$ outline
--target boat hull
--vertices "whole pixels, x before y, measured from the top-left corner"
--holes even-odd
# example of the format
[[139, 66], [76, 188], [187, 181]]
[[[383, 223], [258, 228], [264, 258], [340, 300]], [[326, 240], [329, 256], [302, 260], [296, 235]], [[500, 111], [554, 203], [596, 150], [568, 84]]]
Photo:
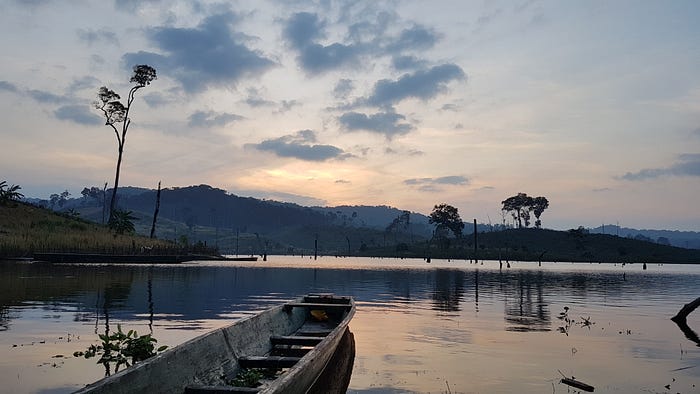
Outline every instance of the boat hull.
[[[242, 368], [242, 362], [251, 356], [269, 356], [274, 346], [271, 339], [292, 335], [308, 323], [310, 312], [319, 303], [309, 303], [306, 296], [294, 302], [271, 308], [253, 316], [239, 320], [233, 324], [210, 332], [171, 349], [109, 377], [87, 386], [77, 393], [132, 393], [139, 392], [158, 393], [233, 392], [237, 389], [224, 383], [224, 379], [232, 379]], [[347, 298], [333, 298], [331, 302], [347, 302], [347, 306], [329, 304], [328, 312], [337, 317], [338, 324], [317, 344], [279, 377], [258, 388], [256, 392], [268, 394], [275, 393], [306, 393], [324, 369], [341, 341], [354, 312], [354, 302]]]

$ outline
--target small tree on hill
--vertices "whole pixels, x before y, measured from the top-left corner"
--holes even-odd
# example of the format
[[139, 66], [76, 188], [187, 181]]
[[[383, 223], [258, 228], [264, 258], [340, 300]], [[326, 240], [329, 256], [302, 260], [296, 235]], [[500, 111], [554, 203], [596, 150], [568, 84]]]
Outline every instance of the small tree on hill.
[[110, 205], [109, 222], [111, 222], [114, 215], [115, 209], [117, 191], [119, 183], [120, 171], [126, 135], [131, 121], [129, 117], [129, 113], [137, 91], [142, 88], [148, 85], [157, 78], [155, 69], [147, 65], [138, 65], [133, 68], [133, 75], [130, 80], [134, 85], [130, 90], [128, 94], [126, 106], [119, 101], [121, 97], [118, 94], [104, 86], [99, 89], [98, 94], [98, 99], [94, 104], [96, 109], [101, 110], [106, 120], [105, 125], [110, 127], [115, 133], [118, 145], [118, 159], [117, 157], [115, 180]]
[[135, 234], [135, 227], [133, 221], [138, 219], [134, 216], [132, 211], [115, 210], [112, 215], [109, 221], [109, 227], [118, 234]]

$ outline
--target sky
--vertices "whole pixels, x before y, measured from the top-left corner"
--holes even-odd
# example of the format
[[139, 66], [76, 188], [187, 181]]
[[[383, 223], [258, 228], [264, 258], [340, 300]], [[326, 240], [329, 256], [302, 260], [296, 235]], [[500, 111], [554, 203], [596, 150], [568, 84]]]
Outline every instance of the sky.
[[25, 196], [42, 198], [67, 190], [77, 197], [85, 186], [113, 185], [117, 151], [116, 137], [93, 104], [102, 85], [126, 97], [133, 66], [146, 63], [157, 70], [157, 80], [135, 93], [119, 186], [172, 187], [207, 184], [238, 195], [321, 206], [354, 205], [386, 205], [427, 214], [440, 202], [456, 206], [464, 221], [502, 223], [501, 201], [520, 192], [548, 198], [551, 206], [542, 214], [543, 227], [558, 229], [616, 224], [627, 227], [700, 231], [700, 26], [700, 1], [318, 1], [0, 0], [0, 117], [0, 180], [20, 185]]

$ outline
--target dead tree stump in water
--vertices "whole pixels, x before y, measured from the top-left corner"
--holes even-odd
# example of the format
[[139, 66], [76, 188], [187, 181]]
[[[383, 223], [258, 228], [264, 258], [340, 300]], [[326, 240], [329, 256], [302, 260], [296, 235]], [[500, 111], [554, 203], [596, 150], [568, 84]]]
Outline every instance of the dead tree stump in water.
[[676, 323], [681, 322], [686, 322], [687, 316], [700, 306], [700, 297], [689, 303], [684, 305], [681, 309], [675, 316], [670, 319]]
[[697, 344], [697, 346], [700, 346], [700, 338], [697, 333], [690, 328], [687, 324], [687, 316], [700, 306], [700, 297], [689, 303], [684, 305], [681, 309], [671, 320], [676, 323], [679, 328], [684, 334], [686, 338]]

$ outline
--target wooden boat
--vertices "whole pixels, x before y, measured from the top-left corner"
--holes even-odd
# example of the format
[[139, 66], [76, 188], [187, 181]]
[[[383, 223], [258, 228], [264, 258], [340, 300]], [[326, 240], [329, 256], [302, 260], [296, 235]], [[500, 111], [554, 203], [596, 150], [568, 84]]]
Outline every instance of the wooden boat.
[[[314, 384], [338, 349], [341, 340], [349, 336], [348, 325], [355, 311], [354, 300], [350, 297], [339, 297], [327, 294], [311, 294], [264, 311], [256, 315], [237, 321], [231, 325], [212, 331], [83, 388], [77, 393], [184, 393], [191, 394], [214, 393], [306, 393]], [[244, 374], [255, 368], [278, 372], [256, 388], [236, 387], [230, 384], [240, 373]]]

